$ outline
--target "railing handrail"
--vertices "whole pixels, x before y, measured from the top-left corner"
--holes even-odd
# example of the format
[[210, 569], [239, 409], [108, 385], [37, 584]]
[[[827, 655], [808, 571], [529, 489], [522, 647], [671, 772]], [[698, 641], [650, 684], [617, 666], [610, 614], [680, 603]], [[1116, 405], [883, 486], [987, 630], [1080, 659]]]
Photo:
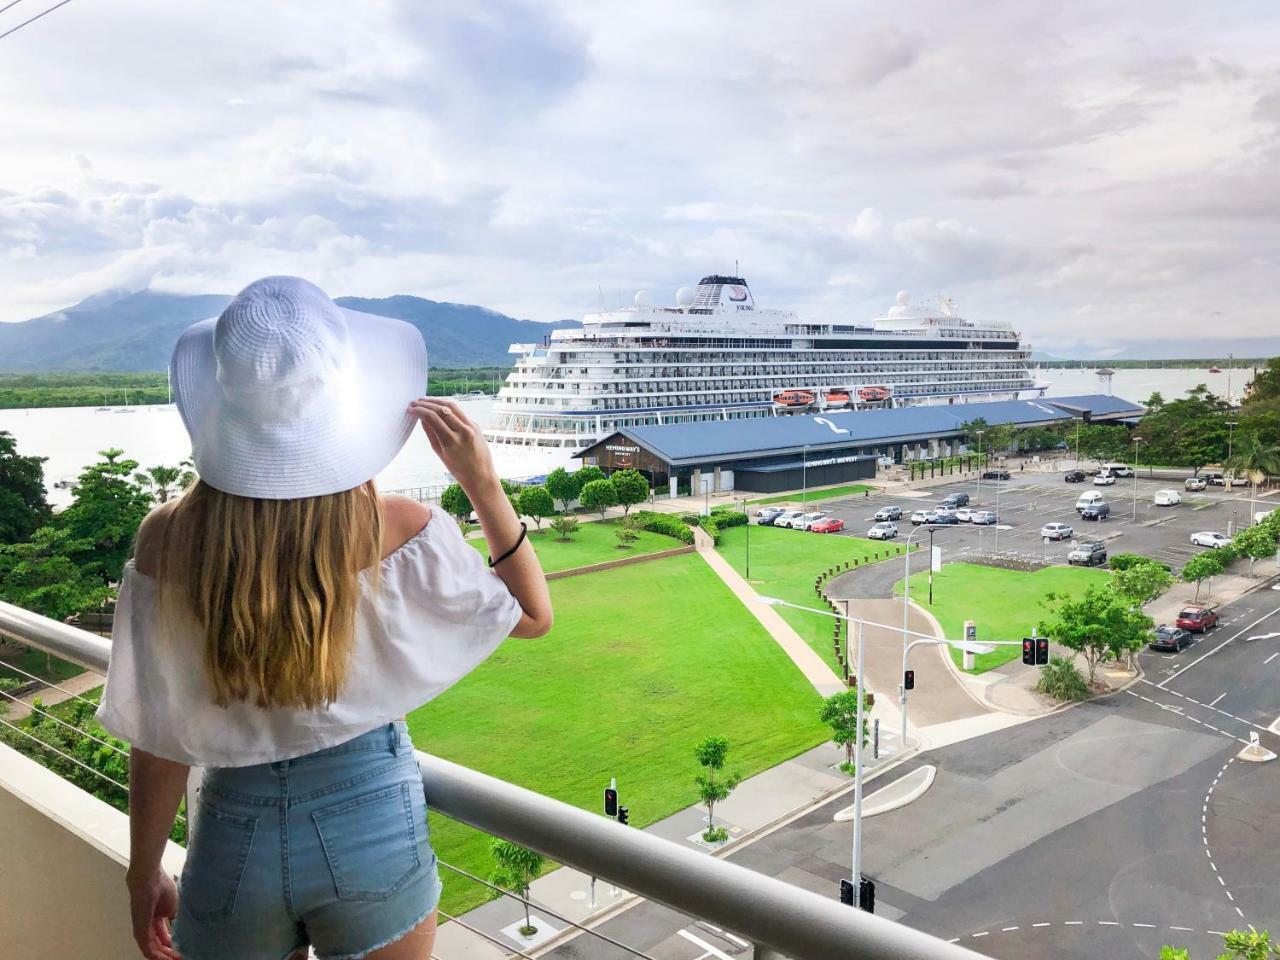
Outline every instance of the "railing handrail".
[[[642, 897], [732, 931], [793, 960], [828, 960], [833, 957], [887, 960], [911, 957], [923, 960], [977, 960], [981, 955], [930, 935], [847, 906], [755, 871], [620, 824], [535, 792], [419, 751], [418, 758], [429, 805], [441, 814], [542, 853], [557, 862], [607, 880]], [[107, 671], [111, 641], [0, 601], [0, 634], [103, 674]]]

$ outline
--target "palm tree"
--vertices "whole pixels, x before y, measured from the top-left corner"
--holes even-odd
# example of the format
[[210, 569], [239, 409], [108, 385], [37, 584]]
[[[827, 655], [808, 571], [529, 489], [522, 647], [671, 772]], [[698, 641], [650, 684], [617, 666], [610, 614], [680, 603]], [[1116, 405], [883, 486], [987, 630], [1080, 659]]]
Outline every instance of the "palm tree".
[[1280, 474], [1280, 446], [1264, 444], [1258, 432], [1254, 431], [1243, 435], [1236, 441], [1234, 455], [1223, 465], [1229, 470], [1243, 475], [1249, 479], [1251, 486], [1249, 525], [1253, 525], [1255, 513], [1257, 488], [1269, 475]]
[[167, 502], [171, 495], [178, 490], [186, 488], [192, 480], [193, 474], [181, 466], [173, 467], [159, 465], [135, 474], [135, 480], [144, 487], [148, 489], [159, 503]]

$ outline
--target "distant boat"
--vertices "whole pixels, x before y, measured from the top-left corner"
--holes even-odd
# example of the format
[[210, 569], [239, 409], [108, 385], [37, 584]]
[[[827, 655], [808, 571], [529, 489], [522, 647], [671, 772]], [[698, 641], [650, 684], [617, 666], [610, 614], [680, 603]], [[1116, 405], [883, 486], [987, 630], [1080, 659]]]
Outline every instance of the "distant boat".
[[806, 409], [814, 403], [815, 399], [814, 393], [806, 390], [791, 389], [781, 391], [773, 396], [773, 404], [779, 408], [789, 410], [799, 410]]
[[465, 393], [460, 393], [452, 395], [452, 399], [463, 401], [467, 401], [484, 398], [488, 395], [483, 390], [473, 390]]
[[1220, 373], [1223, 371], [1219, 367], [1215, 366], [1211, 366], [1208, 370], [1208, 372], [1214, 374]]

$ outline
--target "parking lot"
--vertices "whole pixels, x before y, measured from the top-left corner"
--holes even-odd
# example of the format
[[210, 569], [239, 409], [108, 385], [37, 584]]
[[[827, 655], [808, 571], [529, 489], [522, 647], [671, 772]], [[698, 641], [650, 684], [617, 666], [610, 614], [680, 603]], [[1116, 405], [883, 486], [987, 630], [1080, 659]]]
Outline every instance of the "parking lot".
[[[944, 560], [953, 560], [968, 552], [1016, 553], [1064, 565], [1073, 540], [1042, 542], [1041, 526], [1054, 521], [1071, 525], [1077, 539], [1102, 539], [1110, 554], [1131, 552], [1153, 557], [1172, 566], [1176, 572], [1191, 557], [1205, 549], [1190, 544], [1190, 534], [1199, 531], [1227, 532], [1248, 523], [1250, 506], [1247, 488], [1235, 488], [1229, 493], [1218, 487], [1195, 493], [1183, 491], [1181, 480], [1137, 478], [1135, 519], [1135, 480], [1118, 480], [1114, 486], [1093, 486], [1091, 477], [1083, 483], [1066, 484], [1061, 474], [1015, 473], [1010, 481], [963, 481], [920, 490], [825, 501], [818, 492], [810, 496], [810, 502], [845, 521], [845, 535], [863, 536], [874, 523], [873, 513], [882, 506], [897, 505], [904, 511], [899, 523], [899, 544], [913, 531], [909, 518], [912, 511], [932, 507], [953, 491], [969, 494], [969, 508], [996, 511], [1000, 521], [995, 527], [966, 524], [936, 529], [932, 541], [944, 551]], [[1074, 507], [1079, 495], [1088, 491], [1099, 491], [1112, 508], [1109, 518], [1101, 521], [1081, 521]], [[1175, 507], [1154, 507], [1153, 496], [1160, 489], [1177, 489], [1184, 499]], [[1258, 511], [1275, 507], [1274, 497], [1257, 501]]]

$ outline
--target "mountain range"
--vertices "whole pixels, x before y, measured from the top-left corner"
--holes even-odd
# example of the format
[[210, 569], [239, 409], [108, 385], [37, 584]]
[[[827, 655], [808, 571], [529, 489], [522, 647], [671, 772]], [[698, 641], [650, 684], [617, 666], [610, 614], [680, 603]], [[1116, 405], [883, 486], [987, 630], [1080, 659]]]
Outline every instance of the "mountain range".
[[1033, 354], [1033, 360], [1141, 360], [1224, 359], [1231, 355], [1237, 358], [1267, 358], [1280, 356], [1280, 335], [1263, 337], [1166, 339], [1153, 337], [1137, 340], [1120, 340], [1099, 344], [1083, 344], [1072, 347], [1055, 347], [1042, 351], [1037, 349]]
[[[182, 331], [191, 323], [218, 315], [232, 297], [220, 294], [186, 295], [146, 291], [104, 291], [63, 310], [22, 322], [0, 323], [0, 372], [82, 371], [87, 372], [140, 372], [165, 370], [174, 344]], [[509, 366], [508, 346], [515, 342], [538, 342], [555, 328], [579, 326], [571, 320], [546, 323], [518, 319], [478, 306], [441, 302], [413, 296], [397, 295], [385, 298], [338, 297], [334, 302], [346, 308], [405, 320], [423, 332], [431, 367]]]

